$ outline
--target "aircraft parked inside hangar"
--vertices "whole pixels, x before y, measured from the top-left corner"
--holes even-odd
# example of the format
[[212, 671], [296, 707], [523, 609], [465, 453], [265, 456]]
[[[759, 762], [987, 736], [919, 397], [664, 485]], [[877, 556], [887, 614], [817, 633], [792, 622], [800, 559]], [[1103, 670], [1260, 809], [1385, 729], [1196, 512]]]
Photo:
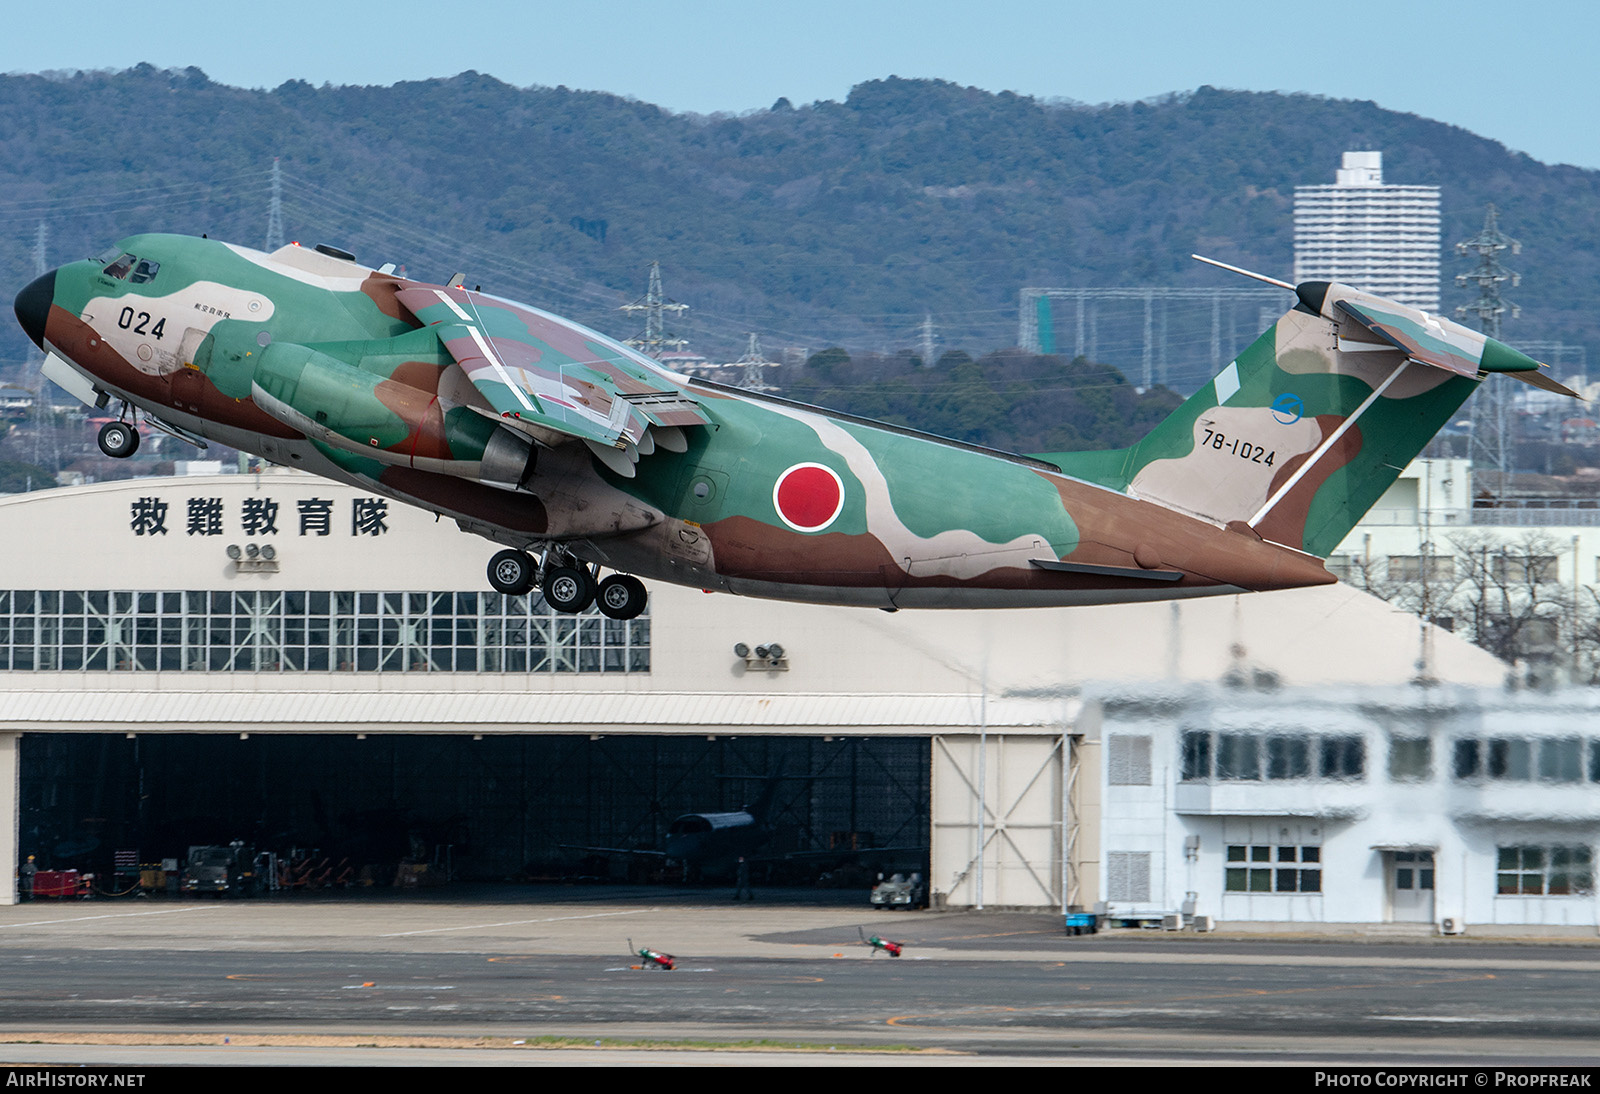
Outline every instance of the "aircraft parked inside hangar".
[[1027, 456], [999, 452], [679, 375], [618, 342], [547, 312], [450, 283], [427, 284], [366, 267], [336, 248], [288, 246], [269, 254], [217, 241], [156, 234], [128, 237], [97, 259], [66, 264], [25, 286], [14, 302], [20, 325], [47, 353], [44, 374], [91, 405], [122, 404], [122, 419], [101, 429], [101, 448], [122, 457], [137, 448], [135, 417], [201, 444], [206, 438], [455, 518], [461, 528], [506, 546], [488, 565], [491, 585], [514, 595], [539, 585], [553, 608], [575, 613], [595, 601], [612, 618], [632, 618], [646, 603], [640, 576], [737, 594], [888, 609], [1045, 606], [1179, 598], [1333, 583], [1322, 560], [1491, 371], [1565, 393], [1531, 358], [1456, 323], [1335, 283], [1280, 284], [1300, 302], [1145, 438], [1127, 449]]

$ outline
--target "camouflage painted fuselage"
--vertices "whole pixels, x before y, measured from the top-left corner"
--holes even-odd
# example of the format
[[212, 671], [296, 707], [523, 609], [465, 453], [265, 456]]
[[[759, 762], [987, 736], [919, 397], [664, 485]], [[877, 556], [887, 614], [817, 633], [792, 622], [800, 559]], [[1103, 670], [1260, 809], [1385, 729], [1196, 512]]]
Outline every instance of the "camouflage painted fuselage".
[[1431, 367], [1408, 370], [1405, 352], [1376, 343], [1344, 351], [1359, 332], [1307, 307], [1289, 314], [1140, 444], [1117, 452], [1014, 457], [679, 377], [606, 337], [532, 308], [456, 287], [413, 282], [293, 245], [271, 256], [220, 242], [151, 234], [121, 241], [121, 258], [67, 264], [23, 291], [16, 308], [28, 332], [99, 390], [182, 429], [287, 465], [358, 485], [456, 519], [463, 529], [516, 548], [560, 544], [580, 558], [644, 577], [749, 595], [884, 607], [977, 607], [1100, 603], [1287, 588], [1332, 582], [1321, 558], [1474, 388], [1476, 380]]

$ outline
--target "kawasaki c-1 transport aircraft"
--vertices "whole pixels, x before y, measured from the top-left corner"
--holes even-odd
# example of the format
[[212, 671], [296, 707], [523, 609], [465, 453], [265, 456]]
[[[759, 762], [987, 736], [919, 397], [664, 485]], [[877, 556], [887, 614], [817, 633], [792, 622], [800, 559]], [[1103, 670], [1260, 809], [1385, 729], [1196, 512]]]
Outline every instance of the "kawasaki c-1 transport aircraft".
[[43, 374], [92, 406], [121, 403], [122, 417], [101, 429], [101, 449], [125, 457], [138, 445], [135, 417], [199, 444], [212, 440], [454, 518], [461, 528], [507, 547], [489, 561], [489, 583], [505, 594], [541, 589], [553, 608], [633, 617], [646, 602], [641, 577], [752, 596], [896, 609], [1048, 606], [1180, 598], [1333, 583], [1322, 561], [1489, 372], [1500, 372], [1568, 395], [1523, 354], [1455, 323], [1333, 282], [1290, 286], [1300, 302], [1139, 443], [1121, 450], [1025, 456], [999, 452], [686, 377], [602, 335], [542, 310], [450, 284], [426, 284], [363, 266], [338, 248], [287, 246], [270, 254], [207, 239], [151, 234], [128, 237], [96, 259], [67, 264], [31, 282], [14, 300], [19, 323], [47, 354]]

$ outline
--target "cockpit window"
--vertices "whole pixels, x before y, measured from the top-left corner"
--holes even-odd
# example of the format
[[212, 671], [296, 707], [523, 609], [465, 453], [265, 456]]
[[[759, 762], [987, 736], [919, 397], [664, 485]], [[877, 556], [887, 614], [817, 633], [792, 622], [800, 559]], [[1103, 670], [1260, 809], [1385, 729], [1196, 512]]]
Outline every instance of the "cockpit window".
[[157, 261], [139, 258], [131, 253], [122, 253], [102, 269], [105, 276], [120, 280], [126, 280], [133, 284], [145, 284], [153, 280], [159, 271], [160, 265]]
[[104, 268], [103, 272], [105, 276], [120, 280], [125, 280], [137, 261], [136, 256], [128, 253], [123, 253]]

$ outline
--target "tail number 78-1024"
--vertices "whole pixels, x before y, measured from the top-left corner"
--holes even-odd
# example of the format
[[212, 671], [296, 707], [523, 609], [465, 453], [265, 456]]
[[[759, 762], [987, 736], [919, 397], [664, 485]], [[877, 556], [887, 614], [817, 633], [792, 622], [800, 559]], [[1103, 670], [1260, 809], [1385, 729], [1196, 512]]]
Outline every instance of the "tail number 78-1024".
[[1201, 445], [1210, 447], [1216, 450], [1229, 452], [1243, 459], [1270, 467], [1274, 465], [1275, 451], [1268, 451], [1263, 447], [1237, 437], [1230, 439], [1223, 433], [1207, 428]]

